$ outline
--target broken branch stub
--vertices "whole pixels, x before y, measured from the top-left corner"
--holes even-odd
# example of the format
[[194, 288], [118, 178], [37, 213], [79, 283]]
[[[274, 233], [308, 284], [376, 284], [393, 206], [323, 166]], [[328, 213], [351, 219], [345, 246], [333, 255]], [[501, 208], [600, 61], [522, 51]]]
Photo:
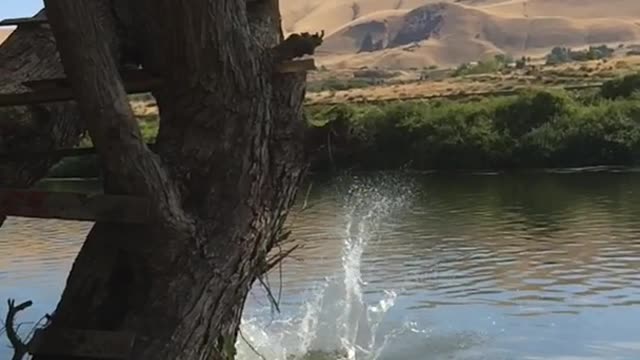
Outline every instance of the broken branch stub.
[[316, 48], [322, 44], [324, 36], [324, 31], [313, 34], [306, 32], [300, 34], [296, 33], [292, 34], [286, 39], [274, 48], [276, 59], [279, 61], [289, 60], [306, 55], [313, 55]]

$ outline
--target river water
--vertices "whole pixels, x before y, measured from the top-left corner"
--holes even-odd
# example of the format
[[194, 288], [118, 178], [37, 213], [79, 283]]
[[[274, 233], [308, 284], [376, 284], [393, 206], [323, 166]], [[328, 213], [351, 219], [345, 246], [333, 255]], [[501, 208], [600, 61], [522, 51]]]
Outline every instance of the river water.
[[[419, 359], [632, 360], [640, 359], [640, 171], [597, 171], [536, 172], [516, 174], [363, 174], [315, 180], [304, 188], [289, 222], [294, 235], [304, 246], [267, 277], [273, 295], [281, 300], [278, 313], [270, 303], [266, 293], [258, 283], [247, 302], [238, 348], [240, 359]], [[10, 218], [0, 230], [0, 298], [32, 299], [36, 304], [19, 319], [25, 322], [34, 321], [55, 307], [72, 261], [92, 223]], [[1, 346], [0, 358], [8, 358], [9, 350]]]

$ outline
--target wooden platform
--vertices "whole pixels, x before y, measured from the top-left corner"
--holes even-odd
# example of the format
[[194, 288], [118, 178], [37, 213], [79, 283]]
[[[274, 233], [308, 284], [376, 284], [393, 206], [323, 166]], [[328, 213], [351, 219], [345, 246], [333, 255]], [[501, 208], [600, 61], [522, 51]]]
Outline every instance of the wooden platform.
[[8, 26], [31, 25], [39, 25], [48, 23], [48, 19], [45, 17], [25, 17], [23, 18], [15, 18], [5, 19], [0, 22], [0, 27]]
[[148, 203], [144, 198], [120, 195], [93, 194], [64, 192], [53, 192], [33, 190], [0, 189], [0, 213], [12, 216], [39, 218], [47, 218], [82, 221], [99, 221], [125, 223], [146, 223], [149, 219], [149, 210]]

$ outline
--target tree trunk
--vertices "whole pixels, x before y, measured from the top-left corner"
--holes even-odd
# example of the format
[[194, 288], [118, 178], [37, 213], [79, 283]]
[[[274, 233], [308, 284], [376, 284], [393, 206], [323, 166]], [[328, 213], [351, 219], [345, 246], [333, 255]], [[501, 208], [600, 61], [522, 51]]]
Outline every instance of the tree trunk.
[[[160, 1], [156, 0], [108, 1], [47, 0], [45, 4], [67, 74], [108, 178], [105, 191], [147, 196], [152, 204], [153, 222], [143, 225], [96, 223], [76, 259], [63, 294], [47, 332], [62, 328], [127, 331], [137, 334], [131, 359], [232, 359], [244, 302], [253, 282], [268, 266], [267, 255], [277, 240], [304, 171], [302, 104], [305, 90], [305, 74], [280, 74], [275, 71], [276, 62], [292, 54], [288, 45], [286, 55], [278, 45], [282, 40], [278, 3], [272, 0]], [[115, 33], [131, 34], [142, 56], [138, 59], [146, 69], [163, 78], [166, 84], [154, 93], [160, 109], [160, 131], [156, 142], [157, 156], [144, 145], [118, 75], [118, 52], [123, 50]], [[63, 358], [36, 356], [36, 360]], [[319, 37], [314, 37], [312, 47], [317, 46]]]
[[[50, 167], [60, 159], [52, 155], [39, 158], [20, 157], [20, 154], [26, 152], [49, 153], [53, 150], [71, 147], [77, 144], [84, 127], [80, 121], [74, 103], [66, 102], [34, 106], [24, 106], [0, 108], [0, 152], [3, 157], [0, 163], [0, 186], [26, 188], [31, 186], [46, 174]], [[57, 77], [63, 74], [53, 34], [46, 26], [19, 26], [0, 46], [0, 93], [16, 93], [30, 91], [21, 83], [25, 81]], [[0, 225], [6, 216], [0, 211]], [[10, 152], [13, 157], [6, 157]]]

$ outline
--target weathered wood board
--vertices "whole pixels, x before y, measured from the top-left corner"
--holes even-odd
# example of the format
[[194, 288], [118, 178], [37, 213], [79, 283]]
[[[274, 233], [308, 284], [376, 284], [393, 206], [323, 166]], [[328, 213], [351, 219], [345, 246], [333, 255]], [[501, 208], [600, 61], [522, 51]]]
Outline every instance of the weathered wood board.
[[91, 194], [64, 192], [53, 192], [30, 190], [0, 189], [0, 213], [12, 216], [16, 216], [40, 218], [48, 218], [83, 221], [98, 221], [128, 223], [146, 223], [149, 218], [149, 208], [146, 199], [136, 197], [120, 195]]
[[15, 18], [5, 19], [0, 22], [0, 26], [8, 26], [29, 25], [37, 25], [49, 23], [46, 17], [25, 17], [23, 18]]
[[37, 330], [34, 336], [34, 340], [31, 346], [30, 353], [33, 355], [64, 356], [93, 359], [129, 359], [135, 340], [135, 335], [131, 333], [88, 330], [56, 329], [52, 330]]
[[[49, 156], [54, 156], [63, 158], [68, 157], [75, 157], [93, 155], [97, 153], [96, 149], [92, 147], [85, 147], [81, 148], [58, 149], [46, 152], [31, 152], [27, 151], [13, 152], [5, 152], [7, 153], [0, 152], [0, 161], [11, 160], [19, 160], [38, 159], [45, 158]], [[155, 147], [155, 143], [147, 143], [146, 145], [150, 150], [154, 151]]]
[[[10, 106], [29, 105], [54, 102], [69, 101], [75, 100], [71, 87], [65, 85], [67, 80], [61, 79], [52, 79], [50, 80], [38, 80], [26, 82], [23, 84], [34, 89], [32, 92], [14, 93], [10, 93], [0, 94], [0, 106]], [[162, 80], [157, 78], [148, 77], [146, 78], [137, 78], [124, 81], [125, 90], [130, 94], [150, 92], [157, 87], [162, 85]]]

